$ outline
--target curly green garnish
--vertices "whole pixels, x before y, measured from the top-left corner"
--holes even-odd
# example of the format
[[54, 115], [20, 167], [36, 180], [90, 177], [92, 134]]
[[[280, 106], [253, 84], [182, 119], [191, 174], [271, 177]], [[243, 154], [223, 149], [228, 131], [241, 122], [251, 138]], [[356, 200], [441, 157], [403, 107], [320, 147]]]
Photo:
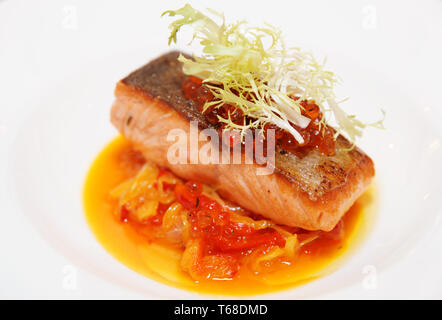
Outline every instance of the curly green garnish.
[[[302, 137], [292, 124], [302, 128], [307, 127], [311, 120], [300, 113], [303, 108], [300, 104], [302, 100], [314, 100], [324, 115], [331, 113], [337, 122], [337, 131], [346, 133], [352, 142], [362, 135], [362, 131], [367, 125], [344, 112], [336, 101], [333, 89], [338, 82], [337, 77], [331, 72], [324, 69], [324, 64], [318, 63], [312, 55], [297, 48], [286, 48], [280, 31], [273, 26], [257, 27], [249, 27], [245, 21], [227, 25], [223, 14], [208, 10], [222, 22], [217, 22], [187, 4], [176, 11], [166, 11], [162, 15], [182, 16], [170, 24], [171, 32], [168, 43], [177, 42], [177, 35], [181, 28], [187, 25], [193, 28], [193, 40], [198, 39], [202, 47], [202, 55], [193, 55], [193, 60], [180, 55], [179, 59], [183, 64], [183, 73], [201, 78], [213, 94], [215, 99], [205, 104], [204, 110], [212, 106], [216, 108], [226, 104], [230, 104], [241, 110], [248, 120], [241, 124], [235, 123], [229, 118], [218, 117], [220, 122], [225, 123], [225, 129], [237, 129], [243, 133], [248, 129], [263, 129], [266, 124], [272, 124], [291, 133], [301, 145], [304, 141]], [[382, 121], [375, 125], [382, 128]], [[324, 116], [321, 125], [325, 124]], [[293, 96], [300, 97], [296, 101]]]

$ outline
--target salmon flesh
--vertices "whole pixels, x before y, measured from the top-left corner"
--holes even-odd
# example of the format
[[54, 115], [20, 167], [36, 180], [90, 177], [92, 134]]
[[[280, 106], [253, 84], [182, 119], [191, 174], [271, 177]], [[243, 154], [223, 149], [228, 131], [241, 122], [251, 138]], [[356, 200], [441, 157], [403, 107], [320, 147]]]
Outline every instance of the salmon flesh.
[[213, 127], [199, 110], [195, 102], [186, 98], [181, 87], [187, 76], [182, 72], [182, 65], [177, 59], [179, 52], [171, 52], [156, 59], [135, 71], [118, 83], [115, 90], [115, 100], [111, 113], [111, 121], [124, 137], [143, 153], [147, 161], [168, 169], [183, 179], [199, 181], [214, 187], [222, 197], [239, 205], [246, 209], [263, 216], [279, 224], [302, 228], [308, 230], [318, 230], [329, 231], [333, 229], [345, 213], [368, 187], [375, 173], [373, 161], [363, 151], [356, 147], [349, 151], [351, 144], [342, 134], [337, 138], [335, 155], [327, 156], [314, 149], [302, 157], [285, 152], [276, 146], [274, 173], [267, 175], [256, 175], [258, 164], [173, 164], [168, 161], [167, 154], [169, 147], [175, 142], [166, 140], [170, 129], [180, 129], [189, 134], [190, 121], [198, 121], [198, 130]]

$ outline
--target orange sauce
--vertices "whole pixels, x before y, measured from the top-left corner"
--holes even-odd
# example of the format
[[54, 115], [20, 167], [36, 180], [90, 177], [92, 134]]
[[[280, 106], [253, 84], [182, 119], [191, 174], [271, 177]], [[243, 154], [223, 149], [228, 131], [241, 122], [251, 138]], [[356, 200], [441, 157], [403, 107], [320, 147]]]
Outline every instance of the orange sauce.
[[294, 287], [328, 274], [335, 270], [343, 260], [361, 241], [367, 233], [373, 217], [374, 202], [373, 200], [374, 192], [372, 188], [360, 198], [346, 214], [343, 219], [344, 239], [338, 242], [323, 238], [312, 242], [304, 247], [295, 264], [288, 266], [282, 266], [278, 269], [264, 274], [257, 275], [245, 268], [240, 270], [233, 280], [211, 280], [195, 282], [180, 267], [182, 249], [158, 242], [149, 242], [129, 224], [121, 222], [115, 214], [115, 204], [111, 199], [108, 192], [135, 173], [122, 163], [122, 158], [131, 150], [131, 146], [123, 137], [118, 137], [105, 147], [93, 163], [87, 177], [84, 190], [84, 203], [86, 218], [93, 233], [106, 250], [118, 260], [136, 272], [162, 283], [183, 289], [211, 294], [241, 296], [265, 293], [282, 290]]

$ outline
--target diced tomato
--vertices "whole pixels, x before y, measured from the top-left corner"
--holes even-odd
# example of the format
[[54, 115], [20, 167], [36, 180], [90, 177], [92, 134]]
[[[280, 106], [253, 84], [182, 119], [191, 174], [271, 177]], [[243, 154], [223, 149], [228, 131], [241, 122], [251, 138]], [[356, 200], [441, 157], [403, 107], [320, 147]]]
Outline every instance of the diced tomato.
[[189, 181], [185, 183], [185, 186], [189, 192], [195, 195], [199, 195], [202, 193], [203, 189], [203, 185], [200, 183], [192, 181]]
[[201, 194], [198, 198], [198, 207], [192, 208], [189, 212], [188, 218], [192, 226], [192, 236], [204, 241], [206, 247], [210, 247], [214, 249], [218, 252], [223, 252], [242, 251], [252, 249], [264, 245], [272, 246], [270, 245], [284, 246], [285, 241], [278, 231], [270, 228], [259, 230], [255, 230], [246, 224], [240, 223], [235, 223], [230, 220], [230, 214], [224, 210], [219, 203]]
[[172, 184], [164, 181], [162, 182], [163, 190], [166, 191], [170, 191], [174, 190], [176, 185], [174, 184]]
[[160, 202], [157, 209], [157, 214], [149, 219], [149, 222], [153, 225], [157, 226], [161, 226], [162, 225], [164, 213], [166, 212], [170, 205], [171, 204], [164, 204]]
[[180, 203], [187, 209], [191, 209], [196, 207], [198, 203], [198, 197], [201, 193], [203, 189], [202, 184], [197, 182], [188, 181], [185, 185], [180, 184], [175, 187], [175, 195], [179, 203]]
[[260, 230], [254, 230], [250, 228], [246, 228], [242, 230], [239, 230], [233, 226], [228, 226], [222, 234], [218, 235], [212, 239], [215, 247], [222, 252], [241, 251], [252, 249], [265, 245], [266, 246], [278, 246], [282, 247], [285, 245], [285, 241], [280, 234], [274, 229], [269, 228]]
[[235, 223], [230, 220], [230, 214], [216, 201], [202, 194], [202, 184], [190, 181], [183, 185], [180, 184], [175, 187], [176, 198], [185, 208], [189, 210], [188, 219], [192, 227], [191, 232], [192, 237], [201, 241], [206, 249], [211, 248], [220, 253], [225, 252], [245, 251], [262, 246], [277, 246], [284, 247], [285, 241], [281, 234], [274, 229], [268, 228], [260, 230], [256, 230], [244, 223]]
[[211, 278], [214, 279], [219, 278], [217, 279], [233, 278], [238, 271], [240, 267], [238, 260], [235, 257], [224, 254], [218, 254], [216, 255], [210, 255], [204, 256], [201, 260], [200, 271], [204, 276], [205, 279]]
[[222, 211], [222, 206], [216, 201], [206, 196], [202, 195], [199, 196], [199, 201], [198, 208], [202, 209], [200, 210], [206, 209], [211, 211], [218, 212]]
[[125, 205], [123, 205], [120, 210], [120, 221], [125, 222], [127, 222], [128, 218], [129, 218], [130, 212]]
[[197, 203], [197, 196], [189, 192], [184, 186], [180, 184], [175, 187], [175, 195], [178, 201], [184, 208], [189, 209], [195, 208], [195, 207]]
[[170, 171], [164, 168], [161, 168], [159, 169], [158, 178], [170, 172]]

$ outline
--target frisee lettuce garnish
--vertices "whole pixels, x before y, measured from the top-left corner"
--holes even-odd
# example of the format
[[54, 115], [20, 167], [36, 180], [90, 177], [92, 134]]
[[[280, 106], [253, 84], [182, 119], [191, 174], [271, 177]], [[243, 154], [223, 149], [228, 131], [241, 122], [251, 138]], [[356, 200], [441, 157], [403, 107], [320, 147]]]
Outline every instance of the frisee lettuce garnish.
[[[187, 4], [176, 11], [167, 11], [162, 14], [181, 17], [170, 24], [171, 32], [168, 43], [177, 42], [177, 34], [183, 26], [190, 26], [193, 30], [193, 40], [199, 40], [202, 50], [201, 56], [193, 55], [193, 60], [180, 55], [179, 59], [183, 64], [184, 74], [200, 77], [211, 91], [215, 99], [205, 104], [203, 110], [213, 106], [218, 107], [224, 104], [230, 104], [240, 109], [247, 117], [242, 124], [234, 123], [229, 116], [225, 118], [218, 115], [219, 122], [225, 123], [225, 129], [236, 129], [244, 133], [246, 129], [262, 129], [267, 124], [272, 124], [291, 133], [300, 144], [304, 142], [303, 138], [291, 123], [301, 128], [308, 126], [310, 119], [301, 114], [302, 107], [300, 103], [303, 100], [314, 100], [324, 115], [332, 115], [337, 123], [337, 134], [344, 132], [353, 143], [357, 137], [362, 136], [362, 129], [368, 126], [383, 128], [383, 120], [370, 124], [366, 124], [358, 120], [355, 116], [346, 114], [335, 98], [334, 87], [338, 82], [337, 77], [330, 71], [324, 69], [325, 63], [318, 63], [311, 53], [305, 52], [297, 48], [287, 48], [278, 29], [270, 25], [263, 27], [250, 27], [245, 20], [231, 24], [226, 24], [224, 15], [208, 8], [210, 14], [222, 22], [218, 22]], [[292, 95], [300, 98], [297, 100], [291, 99]], [[326, 117], [321, 120], [323, 125]]]

